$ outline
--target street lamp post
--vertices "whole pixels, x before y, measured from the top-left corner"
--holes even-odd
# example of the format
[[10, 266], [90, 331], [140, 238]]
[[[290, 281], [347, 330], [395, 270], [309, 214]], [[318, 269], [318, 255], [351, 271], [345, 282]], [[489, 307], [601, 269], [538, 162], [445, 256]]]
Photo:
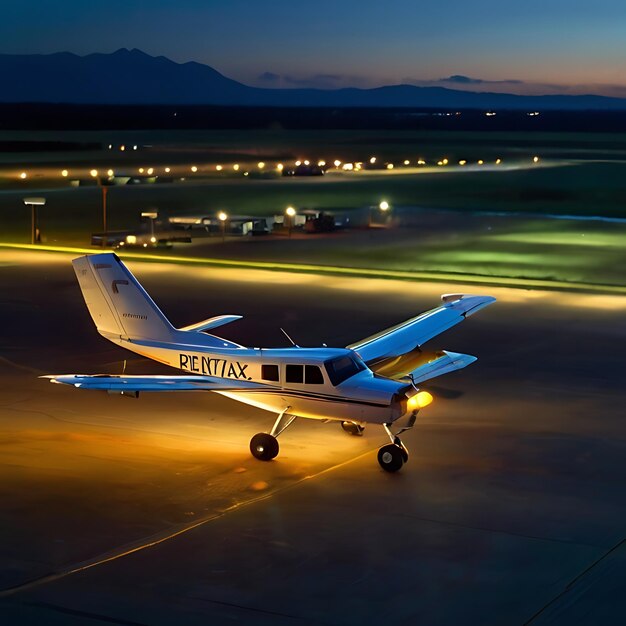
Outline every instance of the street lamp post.
[[222, 241], [224, 244], [225, 240], [225, 228], [226, 220], [228, 219], [228, 215], [223, 211], [218, 212], [218, 219], [220, 220], [221, 226]]
[[31, 207], [31, 244], [33, 245], [40, 242], [40, 233], [38, 225], [38, 221], [37, 206], [45, 206], [46, 199], [42, 197], [23, 198], [24, 205]]
[[288, 237], [291, 238], [291, 234], [293, 225], [293, 220], [296, 214], [296, 211], [294, 207], [290, 206], [286, 209], [285, 213], [288, 220]]
[[373, 215], [376, 211], [377, 208], [382, 214], [386, 215], [389, 210], [390, 210], [391, 206], [387, 200], [383, 200], [376, 206], [370, 206], [368, 214], [368, 227], [371, 228], [373, 227]]
[[155, 221], [158, 216], [158, 212], [142, 212], [141, 215], [142, 218], [148, 218], [150, 221], [150, 242], [155, 245], [157, 240], [155, 234]]
[[106, 247], [107, 239], [107, 197], [108, 187], [102, 184], [102, 181], [98, 175], [98, 171], [95, 169], [90, 170], [90, 174], [96, 181], [101, 190], [102, 196], [102, 221], [103, 225], [102, 248]]

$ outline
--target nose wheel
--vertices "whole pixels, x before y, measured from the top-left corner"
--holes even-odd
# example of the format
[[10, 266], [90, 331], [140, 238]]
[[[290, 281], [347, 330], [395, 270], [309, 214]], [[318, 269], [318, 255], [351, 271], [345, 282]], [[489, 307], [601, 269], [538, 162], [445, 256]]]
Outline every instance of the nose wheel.
[[392, 443], [383, 446], [379, 449], [377, 457], [379, 464], [383, 470], [392, 473], [396, 472], [402, 468], [403, 464], [407, 462], [409, 457], [408, 451], [398, 436], [393, 434], [390, 429], [388, 423], [383, 425]]
[[[379, 449], [378, 454], [378, 461], [382, 469], [391, 473], [396, 472], [401, 469], [405, 461], [405, 455], [401, 447], [394, 444], [387, 444]], [[406, 458], [408, 459], [408, 454]]]

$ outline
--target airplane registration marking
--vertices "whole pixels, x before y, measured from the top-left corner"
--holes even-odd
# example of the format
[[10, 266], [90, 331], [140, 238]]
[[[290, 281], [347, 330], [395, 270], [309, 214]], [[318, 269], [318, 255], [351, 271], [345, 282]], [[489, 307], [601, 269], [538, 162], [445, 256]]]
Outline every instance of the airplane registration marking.
[[248, 364], [243, 364], [239, 361], [229, 361], [225, 359], [179, 353], [179, 368], [186, 371], [224, 378], [231, 378], [247, 380], [251, 380], [246, 371]]

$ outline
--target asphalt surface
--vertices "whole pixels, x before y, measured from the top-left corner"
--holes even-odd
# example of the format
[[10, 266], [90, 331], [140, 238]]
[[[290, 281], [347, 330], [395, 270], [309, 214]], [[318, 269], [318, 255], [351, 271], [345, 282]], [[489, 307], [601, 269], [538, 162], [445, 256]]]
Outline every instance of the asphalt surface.
[[[273, 416], [211, 394], [147, 394], [137, 400], [55, 386], [37, 378], [38, 374], [122, 372], [125, 357], [127, 373], [164, 372], [160, 366], [136, 358], [98, 337], [82, 301], [67, 255], [0, 251], [0, 622], [8, 624], [229, 624], [355, 624], [385, 622], [400, 624], [618, 624], [624, 619], [626, 561], [626, 471], [624, 363], [626, 297], [489, 289], [499, 302], [433, 341], [431, 346], [478, 355], [479, 361], [466, 370], [443, 377], [431, 386], [436, 399], [404, 438], [412, 458], [396, 476], [379, 469], [375, 450], [387, 440], [379, 428], [369, 427], [362, 438], [349, 437], [335, 425], [299, 420], [281, 436], [281, 453], [273, 463], [261, 463], [249, 457], [248, 442], [253, 433], [270, 428]], [[174, 324], [182, 326], [216, 314], [237, 313], [246, 316], [222, 332], [230, 339], [250, 345], [285, 345], [281, 326], [301, 345], [345, 345], [435, 305], [440, 293], [466, 290], [463, 286], [182, 267], [137, 262], [128, 264]]]

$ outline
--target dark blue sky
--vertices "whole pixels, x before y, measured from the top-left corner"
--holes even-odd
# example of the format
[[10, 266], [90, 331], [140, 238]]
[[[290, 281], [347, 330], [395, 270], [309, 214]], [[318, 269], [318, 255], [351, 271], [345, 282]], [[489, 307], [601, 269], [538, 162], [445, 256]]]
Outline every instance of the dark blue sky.
[[342, 0], [328, 2], [223, 0], [140, 1], [36, 0], [32, 2], [13, 2], [3, 8], [0, 23], [0, 53], [47, 53], [66, 50], [80, 54], [113, 51], [121, 47], [138, 48], [152, 55], [163, 55], [179, 62], [193, 60], [209, 64], [228, 76], [250, 84], [269, 86], [371, 86], [404, 82], [447, 85], [470, 89], [526, 93], [593, 92], [626, 96], [626, 0], [529, 0], [514, 3], [489, 0], [403, 0], [365, 1]]

